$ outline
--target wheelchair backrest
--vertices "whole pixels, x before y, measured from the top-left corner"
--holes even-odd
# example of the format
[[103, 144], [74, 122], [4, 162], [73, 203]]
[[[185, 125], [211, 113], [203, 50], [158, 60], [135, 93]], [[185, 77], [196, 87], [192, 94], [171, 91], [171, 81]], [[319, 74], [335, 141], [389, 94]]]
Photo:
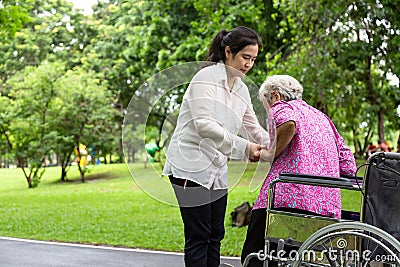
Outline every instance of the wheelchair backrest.
[[376, 152], [368, 159], [364, 186], [364, 195], [361, 214], [361, 220], [366, 223], [373, 225], [384, 230], [399, 240], [400, 240], [400, 153], [392, 153]]

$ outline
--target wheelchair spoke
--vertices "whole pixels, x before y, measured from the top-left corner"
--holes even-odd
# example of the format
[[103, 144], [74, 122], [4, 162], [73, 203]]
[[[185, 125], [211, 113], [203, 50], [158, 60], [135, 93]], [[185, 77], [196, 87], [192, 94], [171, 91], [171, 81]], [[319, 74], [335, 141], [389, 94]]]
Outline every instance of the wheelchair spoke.
[[375, 227], [357, 222], [351, 223], [340, 223], [326, 227], [317, 232], [306, 241], [299, 249], [299, 255], [302, 257], [292, 266], [316, 266], [345, 267], [367, 267], [400, 266], [400, 260], [398, 256], [400, 253], [400, 243], [387, 233]]

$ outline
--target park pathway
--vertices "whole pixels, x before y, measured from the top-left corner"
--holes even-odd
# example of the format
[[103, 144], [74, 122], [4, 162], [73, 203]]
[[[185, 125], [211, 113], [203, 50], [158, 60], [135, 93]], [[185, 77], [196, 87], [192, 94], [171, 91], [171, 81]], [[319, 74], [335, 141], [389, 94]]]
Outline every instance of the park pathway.
[[[183, 267], [183, 254], [179, 253], [156, 251], [152, 251], [137, 249], [121, 248], [87, 245], [53, 242], [48, 242], [4, 237], [0, 237], [0, 267], [9, 267], [48, 267], [52, 266], [63, 267], [78, 266], [83, 267], [87, 266], [100, 267], [117, 267], [121, 266], [144, 267]], [[239, 258], [233, 257], [222, 257], [221, 262], [230, 264], [236, 267], [241, 266]]]

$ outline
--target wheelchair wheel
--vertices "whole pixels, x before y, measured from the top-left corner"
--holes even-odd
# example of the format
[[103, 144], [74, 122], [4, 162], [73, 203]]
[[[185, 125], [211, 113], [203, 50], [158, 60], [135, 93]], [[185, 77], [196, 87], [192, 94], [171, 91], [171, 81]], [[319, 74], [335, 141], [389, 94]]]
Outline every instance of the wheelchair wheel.
[[302, 244], [297, 252], [293, 255], [288, 256], [294, 260], [293, 266], [298, 267], [302, 266], [351, 267], [362, 267], [366, 266], [373, 267], [385, 267], [400, 266], [400, 242], [388, 233], [374, 226], [359, 222], [343, 222], [324, 227], [313, 234]]

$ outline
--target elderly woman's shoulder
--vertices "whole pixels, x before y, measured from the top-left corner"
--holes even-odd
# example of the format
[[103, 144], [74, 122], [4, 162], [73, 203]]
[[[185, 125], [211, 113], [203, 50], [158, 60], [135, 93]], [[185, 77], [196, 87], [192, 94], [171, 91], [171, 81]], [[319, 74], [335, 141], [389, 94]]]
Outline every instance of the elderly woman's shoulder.
[[272, 106], [272, 108], [277, 109], [282, 109], [287, 108], [294, 109], [294, 107], [299, 105], [298, 100], [294, 100], [288, 101], [283, 100], [275, 102]]

